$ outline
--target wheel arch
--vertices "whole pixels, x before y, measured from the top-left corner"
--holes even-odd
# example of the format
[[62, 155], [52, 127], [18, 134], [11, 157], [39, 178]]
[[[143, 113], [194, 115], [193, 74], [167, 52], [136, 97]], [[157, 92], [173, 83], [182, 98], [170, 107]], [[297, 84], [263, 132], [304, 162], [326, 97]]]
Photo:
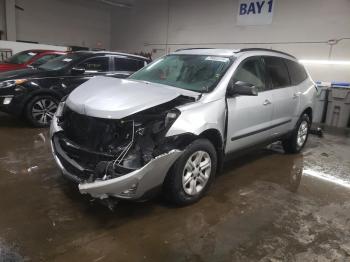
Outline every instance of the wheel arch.
[[304, 109], [301, 115], [301, 116], [305, 114], [307, 114], [310, 120], [310, 123], [312, 123], [313, 115], [313, 111], [311, 107], [308, 107]]
[[212, 143], [216, 150], [217, 154], [217, 172], [220, 172], [222, 168], [224, 159], [224, 141], [222, 136], [219, 130], [215, 129], [209, 129], [204, 131], [197, 137], [209, 139], [208, 140]]
[[61, 94], [51, 89], [41, 89], [31, 92], [30, 94], [25, 100], [23, 103], [22, 109], [21, 112], [22, 115], [25, 114], [25, 111], [29, 102], [35, 97], [39, 96], [43, 96], [48, 95], [52, 96], [58, 100], [61, 100], [62, 96]]

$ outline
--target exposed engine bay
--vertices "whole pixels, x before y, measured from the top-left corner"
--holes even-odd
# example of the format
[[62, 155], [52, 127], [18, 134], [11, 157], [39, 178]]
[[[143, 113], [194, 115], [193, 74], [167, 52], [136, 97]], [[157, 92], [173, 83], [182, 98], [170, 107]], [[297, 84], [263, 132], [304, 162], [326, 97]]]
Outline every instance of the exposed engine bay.
[[185, 146], [185, 141], [177, 136], [166, 138], [165, 134], [179, 115], [180, 111], [175, 108], [178, 106], [195, 101], [194, 97], [180, 96], [168, 102], [131, 115], [122, 119], [107, 119], [87, 116], [77, 113], [66, 106], [62, 114], [58, 120], [58, 125], [64, 130], [56, 134], [60, 145], [67, 155], [72, 159], [84, 167], [84, 172], [78, 174], [81, 181], [90, 182], [98, 180], [106, 180], [122, 176], [142, 167], [158, 156], [174, 149], [178, 149]]

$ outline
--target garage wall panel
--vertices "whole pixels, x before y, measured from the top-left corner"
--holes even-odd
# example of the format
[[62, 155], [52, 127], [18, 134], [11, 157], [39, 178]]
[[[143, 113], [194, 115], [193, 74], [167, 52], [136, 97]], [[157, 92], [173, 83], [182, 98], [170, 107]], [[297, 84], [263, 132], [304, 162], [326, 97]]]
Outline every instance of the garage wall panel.
[[62, 0], [17, 0], [16, 4], [25, 10], [16, 10], [17, 28], [17, 40], [31, 41], [49, 44], [62, 45], [74, 45], [92, 47], [110, 48], [111, 22], [111, 14], [109, 8], [98, 5], [96, 1]]
[[134, 52], [144, 50], [145, 44], [152, 43], [150, 50], [155, 49], [163, 50], [163, 51], [159, 53], [164, 53], [164, 47], [166, 41], [167, 29], [167, 1], [161, 0], [150, 0], [146, 1], [137, 1], [132, 9], [114, 9], [112, 16], [112, 49], [119, 50], [124, 50]]
[[0, 31], [3, 31], [4, 33], [5, 29], [5, 2], [4, 0], [0, 0]]
[[[350, 0], [310, 0], [306, 1], [300, 0], [275, 0], [273, 19], [271, 25], [245, 26], [237, 25], [238, 0], [223, 0], [219, 1], [211, 0], [150, 0], [148, 1], [135, 1], [133, 9], [116, 9], [112, 19], [112, 49], [126, 51], [156, 51], [153, 57], [157, 57], [165, 53], [165, 48], [168, 47], [168, 51], [173, 51], [180, 48], [197, 47], [237, 48], [246, 47], [262, 47], [278, 49], [289, 52], [301, 59], [327, 59], [350, 60], [350, 41], [342, 40], [332, 47], [328, 44], [328, 40], [345, 38], [350, 37]], [[350, 81], [350, 67], [340, 69], [341, 73], [331, 74], [338, 67], [331, 67], [331, 72], [324, 72], [330, 68], [319, 67], [311, 70], [318, 76], [323, 76], [328, 79], [316, 79], [326, 81], [336, 80], [343, 81]]]

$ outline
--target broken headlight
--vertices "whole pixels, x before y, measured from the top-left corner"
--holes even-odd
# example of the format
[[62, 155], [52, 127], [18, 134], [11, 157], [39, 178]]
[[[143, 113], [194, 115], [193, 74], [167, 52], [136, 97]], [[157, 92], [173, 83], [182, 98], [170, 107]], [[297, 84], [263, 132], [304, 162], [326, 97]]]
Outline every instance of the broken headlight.
[[166, 114], [165, 121], [164, 123], [166, 128], [171, 126], [179, 116], [182, 113], [177, 109], [173, 109], [171, 110]]
[[61, 102], [60, 102], [58, 106], [55, 114], [58, 118], [62, 116], [65, 105], [65, 101]]
[[58, 106], [55, 114], [58, 118], [62, 116], [63, 114], [64, 109], [65, 105], [65, 102], [67, 98], [67, 96], [65, 96], [61, 101]]

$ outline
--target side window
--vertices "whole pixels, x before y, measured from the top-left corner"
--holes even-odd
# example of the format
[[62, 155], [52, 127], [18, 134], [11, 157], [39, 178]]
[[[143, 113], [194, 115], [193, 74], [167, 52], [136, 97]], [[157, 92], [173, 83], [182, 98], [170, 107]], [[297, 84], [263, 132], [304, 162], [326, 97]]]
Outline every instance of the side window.
[[304, 81], [307, 77], [307, 74], [303, 66], [297, 62], [286, 59], [285, 58], [285, 62], [287, 66], [291, 80], [292, 85], [297, 85]]
[[109, 57], [94, 57], [96, 58], [91, 58], [86, 60], [82, 63], [77, 66], [80, 68], [82, 68], [86, 70], [86, 72], [94, 73], [95, 72], [105, 72], [109, 71]]
[[243, 61], [239, 66], [235, 72], [233, 78], [233, 82], [241, 81], [244, 82], [251, 84], [257, 87], [258, 91], [263, 91], [266, 89], [265, 86], [266, 81], [265, 80], [265, 74], [264, 69], [262, 65], [261, 60], [259, 57], [252, 57], [254, 58], [249, 58]]
[[272, 88], [277, 89], [275, 88], [280, 88], [288, 86], [290, 86], [290, 81], [288, 71], [286, 65], [283, 60], [282, 58], [272, 57], [264, 57], [266, 68], [267, 74], [269, 74], [272, 84]]
[[127, 58], [116, 57], [114, 58], [115, 64], [115, 70], [118, 71], [137, 71], [143, 67], [145, 66], [144, 61], [140, 60]]

